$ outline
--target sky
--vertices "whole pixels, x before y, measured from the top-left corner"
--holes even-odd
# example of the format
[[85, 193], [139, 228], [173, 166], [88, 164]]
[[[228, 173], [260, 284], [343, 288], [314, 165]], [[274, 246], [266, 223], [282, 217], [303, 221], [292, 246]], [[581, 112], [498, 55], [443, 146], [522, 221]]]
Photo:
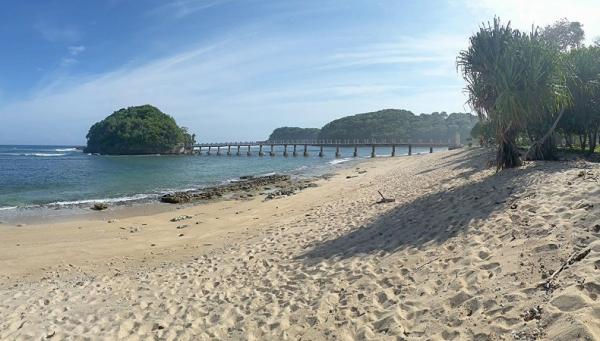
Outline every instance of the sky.
[[179, 125], [186, 126], [203, 142], [255, 140], [266, 139], [274, 128], [282, 126], [320, 127], [331, 120], [349, 115], [388, 108], [407, 109], [417, 114], [437, 111], [468, 112], [463, 81], [455, 68], [456, 54], [467, 47], [468, 38], [495, 15], [521, 29], [530, 30], [533, 25], [544, 26], [564, 17], [583, 23], [588, 43], [600, 35], [599, 0], [556, 1], [552, 0], [433, 0], [429, 1], [381, 0], [93, 0], [8, 0], [1, 3], [0, 19], [0, 144], [31, 144], [84, 145], [89, 127], [118, 109], [134, 105], [151, 104], [174, 117]]

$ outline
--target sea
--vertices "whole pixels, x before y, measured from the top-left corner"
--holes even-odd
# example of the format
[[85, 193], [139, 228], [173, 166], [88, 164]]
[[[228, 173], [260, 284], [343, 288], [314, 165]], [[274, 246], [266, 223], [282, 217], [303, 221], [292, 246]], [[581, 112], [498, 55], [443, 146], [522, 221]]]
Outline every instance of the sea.
[[[341, 148], [342, 157], [335, 158], [335, 148], [324, 148], [325, 157], [318, 157], [318, 147], [309, 147], [309, 157], [302, 157], [303, 148], [299, 150], [298, 156], [294, 158], [288, 146], [289, 157], [283, 157], [283, 147], [275, 149], [276, 156], [258, 156], [258, 147], [251, 149], [251, 156], [246, 155], [247, 148], [242, 148], [241, 156], [234, 155], [237, 150], [232, 149], [232, 156], [217, 155], [214, 149], [211, 155], [206, 155], [206, 149], [199, 155], [100, 156], [87, 154], [75, 146], [11, 145], [0, 145], [0, 217], [19, 211], [43, 208], [58, 209], [77, 207], [87, 207], [96, 202], [105, 202], [119, 205], [155, 201], [162, 195], [169, 192], [195, 189], [225, 183], [249, 175], [258, 176], [270, 174], [289, 174], [296, 177], [316, 176], [335, 171], [338, 167], [347, 166], [369, 157], [371, 152], [370, 148], [360, 148], [358, 158], [352, 158], [353, 148]], [[379, 157], [390, 156], [391, 149], [382, 147], [375, 150]], [[396, 156], [407, 155], [407, 148], [396, 147]], [[413, 148], [413, 154], [429, 152], [428, 148]]]

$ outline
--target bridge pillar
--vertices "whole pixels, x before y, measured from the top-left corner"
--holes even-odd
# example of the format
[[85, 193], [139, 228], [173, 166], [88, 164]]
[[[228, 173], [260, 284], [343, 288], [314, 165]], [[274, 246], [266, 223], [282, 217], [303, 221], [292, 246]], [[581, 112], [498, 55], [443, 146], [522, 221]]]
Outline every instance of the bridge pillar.
[[336, 152], [335, 157], [337, 158], [341, 157], [340, 148], [338, 144], [336, 147]]
[[433, 153], [433, 146], [430, 146], [430, 148], [429, 152], [432, 153]]
[[304, 154], [302, 154], [306, 157], [309, 156], [307, 149], [307, 144], [305, 144], [304, 147]]
[[220, 146], [217, 146], [217, 155], [220, 156], [221, 154], [220, 150]]
[[240, 150], [241, 146], [239, 144], [237, 147], [237, 151], [236, 155], [239, 156], [241, 155]]
[[270, 156], [275, 156], [274, 150], [274, 146], [272, 143], [270, 146]]
[[230, 156], [231, 156], [231, 145], [229, 145], [227, 151], [227, 155]]
[[375, 146], [373, 143], [372, 146], [371, 157], [374, 158], [376, 156], [375, 151]]
[[288, 156], [287, 149], [287, 144], [285, 144], [284, 147], [284, 154], [283, 152], [284, 157], [287, 157]]
[[293, 156], [296, 157], [297, 155], [297, 150], [296, 152], [297, 146], [295, 143], [293, 146]]
[[319, 157], [323, 157], [324, 156], [323, 149], [323, 145], [321, 145], [320, 148]]
[[409, 156], [412, 155], [412, 145], [409, 144], [408, 149], [408, 154]]
[[264, 156], [263, 149], [263, 145], [261, 145], [263, 144], [259, 145], [259, 156]]
[[392, 145], [392, 149], [391, 156], [394, 157], [396, 153], [396, 146], [394, 145]]
[[198, 153], [199, 156], [203, 155], [202, 154], [202, 148], [203, 147], [199, 146]]
[[250, 152], [251, 147], [252, 146], [248, 145], [247, 150], [247, 156], [251, 156], [251, 150]]
[[211, 155], [211, 146], [209, 146], [208, 149], [207, 155]]

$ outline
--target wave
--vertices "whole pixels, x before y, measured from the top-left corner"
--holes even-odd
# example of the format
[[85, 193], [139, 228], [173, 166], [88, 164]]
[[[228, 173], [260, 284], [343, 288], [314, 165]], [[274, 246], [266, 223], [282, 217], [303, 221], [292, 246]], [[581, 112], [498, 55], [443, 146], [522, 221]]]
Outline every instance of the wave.
[[75, 148], [57, 148], [59, 149], [54, 149], [54, 151], [59, 152], [73, 152], [80, 151], [79, 149]]
[[340, 159], [336, 159], [329, 161], [329, 164], [334, 165], [344, 163], [353, 160], [353, 158], [344, 158]]
[[0, 153], [0, 156], [23, 156], [42, 157], [53, 157], [64, 156], [67, 154], [65, 153]]
[[135, 194], [137, 195], [112, 198], [94, 199], [90, 199], [70, 201], [62, 201], [54, 202], [47, 204], [41, 206], [74, 206], [86, 204], [97, 203], [117, 203], [134, 201], [138, 201], [146, 199], [153, 198], [159, 196], [156, 194]]
[[65, 153], [24, 153], [26, 154], [22, 154], [22, 156], [26, 156], [43, 157], [51, 157], [64, 156], [67, 154]]
[[0, 211], [6, 210], [10, 210], [15, 209], [18, 207], [16, 206], [0, 206]]

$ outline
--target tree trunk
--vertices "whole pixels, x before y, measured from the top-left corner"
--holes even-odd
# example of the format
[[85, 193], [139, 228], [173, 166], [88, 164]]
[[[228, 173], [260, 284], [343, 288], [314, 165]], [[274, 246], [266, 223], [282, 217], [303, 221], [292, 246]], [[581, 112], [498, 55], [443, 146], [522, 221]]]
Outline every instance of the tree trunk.
[[572, 147], [573, 142], [572, 141], [572, 135], [570, 133], [566, 133], [564, 136], [566, 148], [571, 149]]
[[580, 144], [580, 148], [583, 150], [585, 150], [587, 145], [587, 134], [585, 133], [580, 133], [579, 136]]
[[543, 140], [543, 142], [533, 145], [531, 149], [527, 154], [527, 160], [556, 160], [554, 139], [551, 137]]
[[598, 127], [594, 128], [593, 131], [590, 131], [589, 142], [589, 153], [593, 153], [595, 150], [597, 145], [598, 133]]
[[521, 165], [520, 155], [517, 147], [515, 142], [516, 134], [517, 133], [509, 129], [501, 133], [498, 139], [499, 144], [498, 145], [496, 161], [497, 163], [497, 170], [509, 168], [517, 167]]

